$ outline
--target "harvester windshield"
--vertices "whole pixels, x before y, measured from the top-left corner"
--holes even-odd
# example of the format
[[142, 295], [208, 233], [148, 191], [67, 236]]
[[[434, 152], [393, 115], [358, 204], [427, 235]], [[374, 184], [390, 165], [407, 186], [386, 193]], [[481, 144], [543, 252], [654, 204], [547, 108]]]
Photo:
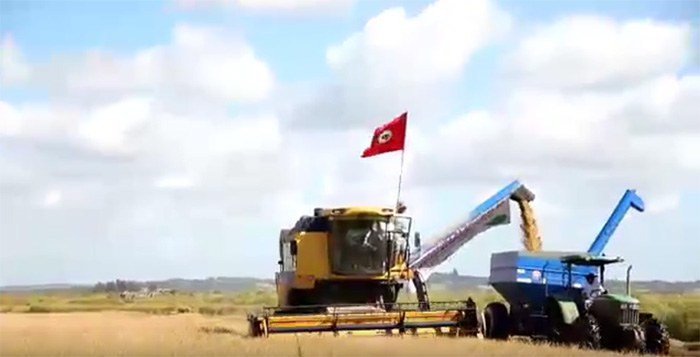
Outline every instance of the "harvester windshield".
[[331, 220], [331, 257], [333, 273], [341, 275], [379, 275], [388, 271], [396, 262], [399, 258], [404, 256], [407, 249], [406, 240], [410, 223], [410, 217], [367, 216], [337, 219]]

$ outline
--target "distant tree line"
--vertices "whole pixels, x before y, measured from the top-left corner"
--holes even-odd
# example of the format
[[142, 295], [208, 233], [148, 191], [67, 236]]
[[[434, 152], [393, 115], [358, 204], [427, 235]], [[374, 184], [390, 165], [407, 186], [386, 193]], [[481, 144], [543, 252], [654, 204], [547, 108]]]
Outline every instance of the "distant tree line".
[[155, 283], [149, 282], [151, 283], [143, 282], [117, 279], [113, 281], [101, 282], [96, 283], [93, 288], [93, 292], [100, 292], [107, 293], [111, 292], [118, 293], [129, 291], [138, 291], [146, 287], [150, 292], [157, 291], [158, 287]]

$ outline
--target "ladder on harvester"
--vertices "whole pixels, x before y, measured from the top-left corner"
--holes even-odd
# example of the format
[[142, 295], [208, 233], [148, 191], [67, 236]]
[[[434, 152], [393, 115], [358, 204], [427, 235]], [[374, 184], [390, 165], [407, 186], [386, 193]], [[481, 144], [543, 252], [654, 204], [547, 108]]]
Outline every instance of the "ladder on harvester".
[[418, 306], [421, 311], [425, 311], [430, 310], [430, 306], [429, 297], [427, 291], [427, 286], [425, 281], [422, 277], [419, 271], [415, 270], [412, 281], [416, 289], [416, 295], [418, 303]]

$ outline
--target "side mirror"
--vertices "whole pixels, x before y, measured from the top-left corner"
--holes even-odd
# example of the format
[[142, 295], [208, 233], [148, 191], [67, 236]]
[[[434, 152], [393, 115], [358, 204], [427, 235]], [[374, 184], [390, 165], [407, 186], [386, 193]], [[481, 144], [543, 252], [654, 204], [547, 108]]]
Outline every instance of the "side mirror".
[[298, 251], [297, 241], [296, 240], [292, 240], [290, 243], [290, 251], [291, 255], [296, 256]]
[[414, 247], [416, 248], [420, 247], [421, 243], [420, 233], [419, 232], [415, 232], [414, 237]]

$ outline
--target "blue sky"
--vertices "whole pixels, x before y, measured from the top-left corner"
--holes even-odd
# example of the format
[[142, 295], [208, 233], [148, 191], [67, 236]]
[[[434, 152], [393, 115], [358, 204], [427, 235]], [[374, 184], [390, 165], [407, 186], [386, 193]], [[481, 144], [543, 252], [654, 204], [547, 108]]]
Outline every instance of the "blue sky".
[[[3, 0], [0, 4], [0, 37], [9, 38], [21, 51], [24, 62], [47, 73], [66, 73], [63, 79], [80, 72], [80, 59], [88, 50], [99, 49], [116, 58], [127, 58], [145, 49], [170, 44], [174, 27], [182, 24], [219, 27], [240, 34], [259, 60], [264, 62], [274, 76], [275, 92], [257, 102], [227, 98], [226, 106], [231, 116], [252, 116], [275, 106], [278, 101], [291, 101], [301, 89], [308, 90], [314, 100], [321, 97], [324, 85], [330, 83], [350, 91], [327, 62], [326, 53], [330, 46], [340, 44], [352, 34], [363, 30], [367, 21], [391, 7], [403, 7], [408, 18], [419, 16], [432, 1], [356, 1], [349, 11], [323, 15], [313, 15], [257, 12], [242, 8], [224, 9], [215, 7], [183, 10], [166, 1], [33, 1]], [[559, 150], [548, 146], [530, 161], [542, 161], [540, 172], [552, 172], [552, 180], [532, 177], [537, 195], [541, 190], [544, 202], [557, 207], [542, 213], [543, 230], [551, 236], [543, 236], [545, 248], [558, 249], [585, 249], [604, 221], [624, 189], [631, 185], [647, 191], [653, 197], [651, 203], [677, 199], [672, 208], [656, 213], [645, 213], [651, 219], [631, 218], [620, 226], [620, 238], [613, 238], [610, 249], [631, 259], [639, 278], [700, 279], [700, 267], [696, 258], [700, 248], [697, 238], [700, 225], [696, 214], [700, 208], [700, 192], [694, 178], [698, 171], [670, 171], [676, 168], [657, 168], [669, 172], [650, 174], [649, 168], [640, 168], [639, 172], [617, 167], [622, 173], [614, 179], [590, 180], [559, 167], [545, 157]], [[525, 37], [562, 19], [584, 15], [609, 18], [616, 23], [653, 19], [671, 27], [694, 23], [691, 33], [697, 40], [699, 5], [696, 1], [517, 1], [496, 1], [497, 6], [513, 18], [513, 30], [500, 39], [487, 41], [469, 54], [460, 68], [451, 78], [440, 77], [429, 83], [440, 95], [433, 98], [417, 89], [396, 88], [407, 91], [395, 101], [407, 105], [416, 102], [409, 98], [426, 98], [427, 105], [416, 109], [416, 130], [425, 133], [428, 142], [441, 126], [451, 124], [456, 118], [472, 112], [487, 111], [494, 117], [518, 108], [507, 107], [507, 96], [523, 90], [526, 86], [513, 87], [515, 82], [503, 72], [503, 60], [514, 51]], [[201, 267], [189, 270], [174, 263], [165, 263], [159, 268], [148, 269], [149, 255], [158, 261], [159, 247], [144, 248], [134, 260], [143, 266], [121, 270], [117, 267], [85, 273], [68, 261], [60, 273], [19, 272], [3, 264], [0, 283], [25, 283], [67, 281], [87, 281], [113, 278], [117, 275], [135, 278], [164, 278], [172, 276], [243, 275], [270, 276], [275, 268], [276, 239], [277, 225], [266, 223], [264, 210], [218, 228], [231, 230], [213, 233], [196, 229], [202, 222], [186, 225], [192, 235], [209, 235], [213, 247], [229, 237], [241, 235], [237, 241], [226, 243], [226, 249], [246, 251], [255, 248], [258, 235], [266, 236], [266, 251], [258, 254], [231, 253], [231, 260], [241, 260], [228, 266], [223, 254], [212, 260], [219, 263], [206, 264], [207, 256], [178, 252], [184, 261]], [[416, 148], [415, 171], [406, 170], [417, 187], [406, 195], [413, 200], [409, 207], [420, 206], [415, 211], [417, 225], [423, 232], [436, 232], [468, 213], [484, 196], [485, 192], [494, 192], [513, 178], [529, 178], [527, 170], [492, 176], [485, 182], [473, 177], [489, 159], [451, 163], [458, 169], [436, 168], [445, 178], [455, 172], [453, 180], [432, 188], [421, 179], [432, 169], [421, 170], [421, 158], [430, 157], [431, 144], [422, 155]], [[65, 105], [69, 113], [90, 113], [94, 108], [70, 107], [85, 94], [68, 93], [64, 85], [36, 78], [33, 83], [17, 85], [0, 85], [0, 99], [12, 107], [39, 105]], [[516, 224], [471, 243], [441, 269], [449, 270], [455, 267], [465, 274], [487, 275], [489, 252], [518, 248]], [[347, 202], [353, 194], [340, 192], [329, 194], [323, 193], [323, 178], [327, 177], [343, 188], [344, 178], [333, 176], [344, 169], [330, 165], [335, 159], [330, 155], [327, 171], [299, 173], [300, 181], [285, 194], [301, 196], [299, 203], [284, 203], [295, 209], [315, 206], [317, 202]], [[366, 137], [383, 118], [394, 110], [383, 108], [373, 111], [362, 107], [380, 106], [376, 98], [364, 99], [360, 94], [350, 94], [340, 102], [359, 109], [348, 116], [348, 121], [363, 122]], [[12, 139], [0, 137], [0, 158], [16, 166], [18, 172], [34, 172], [24, 168], [22, 160], [15, 157], [23, 145], [38, 145], [36, 135]], [[673, 70], [668, 70], [671, 59], [645, 72], [644, 81], [655, 81], [647, 73], [680, 73], [698, 76], [698, 58], [685, 55], [684, 63]], [[192, 238], [178, 238], [182, 232], [162, 231], [167, 222], [158, 220], [157, 214], [152, 222], [144, 224], [162, 235], [157, 241], [178, 241], [171, 249], [192, 250]], [[74, 212], [101, 212], [100, 220], [108, 221], [114, 230], [138, 236], [144, 233], [113, 216], [111, 211], [82, 207]], [[25, 235], [33, 237], [32, 246], [47, 238], [46, 233], [37, 233], [18, 222], [0, 221], [11, 234], [2, 239], [22, 239]], [[76, 182], [60, 181], [69, 175], [58, 177], [54, 172], [35, 186], [27, 185], [27, 192], [44, 192], [52, 186], [45, 182], [54, 182], [55, 187], [80, 187]], [[205, 186], [197, 188], [214, 194], [221, 202], [211, 206], [201, 202], [203, 212], [215, 211], [227, 204], [222, 197], [239, 197], [237, 192]], [[52, 256], [49, 251], [27, 249], [28, 244], [14, 249], [24, 264], [34, 265], [42, 257]], [[133, 248], [112, 238], [103, 241], [93, 237], [74, 237], [77, 247], [80, 239], [91, 240], [97, 249], [109, 246], [121, 253]], [[682, 255], [675, 265], [660, 269], [655, 268], [648, 262], [671, 259]], [[61, 56], [75, 60], [78, 69], [53, 66]], [[396, 156], [388, 156], [377, 161], [370, 170], [382, 170], [381, 165], [395, 165]], [[346, 170], [369, 170], [366, 162], [354, 158]], [[124, 203], [123, 210], [138, 211], [137, 204], [156, 207], [157, 199], [144, 203]], [[9, 205], [2, 208], [18, 215], [22, 212], [32, 213], [31, 208]], [[640, 79], [622, 84], [624, 91], [644, 87]], [[293, 218], [305, 213], [299, 210], [284, 214], [280, 220], [293, 224]], [[71, 215], [71, 207], [61, 207], [71, 224], [80, 225], [80, 220]], [[66, 234], [87, 234], [67, 223], [56, 227], [64, 227]], [[338, 154], [339, 158], [362, 150], [363, 142]], [[55, 113], [46, 121], [31, 127], [52, 127], [48, 122], [63, 120]], [[69, 140], [78, 129], [66, 129], [56, 141]], [[120, 97], [111, 98], [106, 94], [97, 102], [116, 102], [131, 93], [120, 93]], [[475, 147], [466, 146], [455, 151], [474, 158]], [[69, 189], [54, 189], [60, 192], [58, 201], [70, 201]], [[170, 173], [172, 158], [163, 159], [164, 175]], [[697, 123], [688, 121], [687, 135], [696, 134]], [[173, 213], [173, 221], [187, 221], [187, 214]], [[317, 152], [302, 150], [293, 154], [311, 160], [307, 155]], [[588, 195], [586, 205], [577, 207], [579, 195]], [[69, 171], [78, 160], [67, 160], [63, 170]], [[270, 198], [251, 194], [251, 202], [264, 201]], [[507, 160], [500, 158], [491, 165], [499, 169]], [[142, 160], [156, 160], [157, 154], [149, 152]], [[276, 168], [279, 175], [291, 175], [289, 169]], [[658, 247], [658, 241], [664, 239], [675, 244]], [[568, 148], [560, 151], [579, 155], [578, 149]], [[393, 182], [393, 173], [388, 172], [385, 186]], [[299, 128], [297, 134], [302, 142], [309, 142]], [[105, 194], [123, 195], [115, 187]], [[332, 107], [337, 104], [315, 103], [321, 108]], [[151, 94], [167, 89], [148, 87]], [[365, 68], [347, 64], [347, 71]], [[31, 177], [39, 176], [43, 164], [37, 164], [37, 173]], [[222, 216], [212, 215], [206, 219], [215, 221]], [[182, 197], [172, 198], [186, 207]], [[229, 175], [246, 175], [239, 169]], [[667, 140], [665, 146], [682, 145]], [[592, 151], [587, 158], [601, 157]], [[61, 163], [47, 156], [40, 159]], [[359, 134], [348, 131], [349, 139]], [[62, 102], [66, 97], [71, 99], [70, 105]], [[342, 130], [342, 123], [338, 122], [338, 136]], [[634, 177], [626, 182], [618, 177]], [[203, 111], [194, 116], [202, 120]], [[163, 102], [162, 106], [168, 108], [172, 103]], [[105, 183], [96, 178], [93, 184]], [[389, 186], [374, 189], [387, 191]], [[643, 64], [627, 63], [623, 67]], [[248, 85], [259, 85], [260, 79]], [[456, 143], [469, 140], [467, 136]], [[129, 171], [126, 176], [137, 177]], [[100, 235], [101, 230], [96, 228], [95, 234]], [[134, 89], [132, 95], [142, 93]], [[311, 115], [303, 110], [300, 115]], [[11, 142], [21, 143], [11, 147]], [[202, 97], [203, 101], [215, 100]]]
[[[91, 1], [85, 0], [53, 1], [2, 0], [3, 26], [3, 34], [11, 32], [17, 41], [23, 44], [23, 50], [30, 61], [46, 61], [56, 52], [80, 51], [89, 48], [107, 48], [118, 53], [127, 53], [168, 40], [172, 26], [179, 22], [193, 22], [237, 27], [255, 46], [256, 51], [268, 60], [282, 79], [292, 81], [309, 81], [328, 74], [324, 61], [325, 46], [342, 40], [349, 33], [360, 29], [367, 20], [385, 8], [398, 5], [405, 7], [413, 16], [432, 2], [427, 0], [401, 1], [392, 0], [375, 2], [361, 1], [354, 6], [352, 15], [340, 18], [320, 19], [281, 18], [262, 15], [220, 11], [219, 9], [200, 9], [196, 11], [183, 11], [169, 6], [168, 1]], [[529, 2], [502, 0], [500, 4], [524, 24], [532, 24], [551, 20], [570, 14], [587, 13], [604, 14], [620, 20], [647, 18], [669, 21], [695, 22], [697, 27], [699, 4], [694, 1], [682, 0], [662, 1], [650, 0], [628, 1], [566, 1], [541, 0]], [[488, 59], [472, 65], [488, 68]], [[62, 31], [48, 30], [58, 28]]]

